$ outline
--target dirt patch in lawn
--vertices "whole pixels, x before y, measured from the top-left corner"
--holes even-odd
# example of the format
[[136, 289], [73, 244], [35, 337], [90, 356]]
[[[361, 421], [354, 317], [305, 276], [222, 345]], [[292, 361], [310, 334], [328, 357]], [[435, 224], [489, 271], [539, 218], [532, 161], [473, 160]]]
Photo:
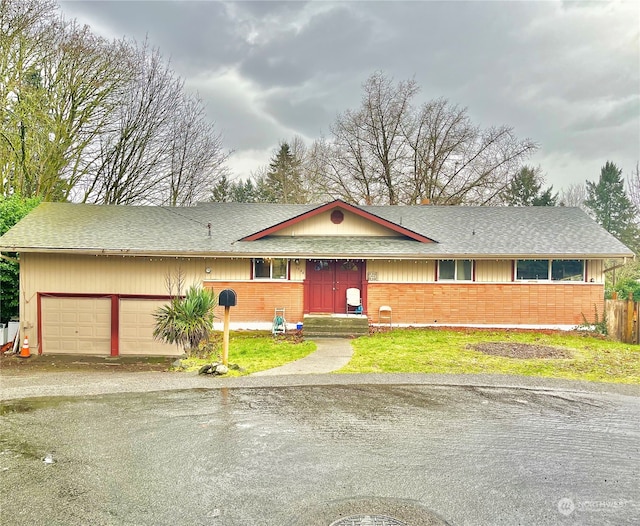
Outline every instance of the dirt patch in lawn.
[[487, 354], [497, 356], [520, 359], [556, 359], [571, 358], [571, 353], [566, 350], [544, 345], [531, 344], [508, 342], [484, 342], [476, 344], [469, 345], [468, 348]]

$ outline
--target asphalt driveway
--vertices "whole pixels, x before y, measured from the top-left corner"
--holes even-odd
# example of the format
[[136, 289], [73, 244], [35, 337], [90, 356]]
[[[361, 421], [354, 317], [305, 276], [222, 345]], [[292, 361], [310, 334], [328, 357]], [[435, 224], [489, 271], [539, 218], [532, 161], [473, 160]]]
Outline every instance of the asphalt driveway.
[[[640, 524], [640, 490], [636, 480], [640, 471], [640, 399], [633, 389], [606, 385], [526, 380], [482, 377], [450, 378], [448, 382], [421, 375], [333, 375], [218, 379], [194, 377], [180, 389], [158, 390], [166, 373], [137, 373], [146, 387], [113, 394], [33, 398], [8, 395], [3, 382], [0, 466], [3, 483], [0, 502], [2, 524], [207, 525], [454, 524], [458, 525], [517, 524]], [[104, 379], [95, 382], [108, 389]]]

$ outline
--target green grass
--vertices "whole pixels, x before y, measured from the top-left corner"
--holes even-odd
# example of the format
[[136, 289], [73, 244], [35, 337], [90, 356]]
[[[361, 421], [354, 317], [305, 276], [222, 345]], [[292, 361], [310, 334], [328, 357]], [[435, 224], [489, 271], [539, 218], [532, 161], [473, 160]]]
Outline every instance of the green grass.
[[[479, 330], [433, 330], [400, 329], [360, 338], [353, 341], [354, 357], [339, 373], [389, 372], [470, 374], [484, 373], [550, 377], [590, 381], [640, 384], [640, 346], [607, 341], [596, 337], [579, 333], [562, 333], [544, 334], [532, 332], [491, 331]], [[526, 359], [499, 357], [472, 350], [468, 346], [482, 342], [514, 342], [550, 346], [570, 351], [570, 358], [561, 359]]]
[[[276, 367], [299, 359], [316, 350], [316, 344], [310, 341], [300, 341], [294, 337], [285, 337], [279, 336], [275, 338], [268, 331], [231, 331], [229, 342], [229, 363], [239, 365], [242, 371], [230, 370], [227, 376], [241, 376]], [[190, 358], [182, 360], [183, 368], [188, 371], [198, 370], [205, 364], [220, 360], [221, 347], [221, 333], [216, 333], [213, 339], [216, 350], [204, 358]]]
[[[352, 341], [355, 356], [339, 373], [400, 372], [409, 373], [484, 374], [505, 374], [561, 378], [578, 380], [640, 384], [640, 346], [618, 343], [575, 332], [546, 334], [526, 331], [522, 332], [502, 330], [489, 331], [481, 330], [398, 329], [392, 331], [359, 338]], [[229, 362], [238, 364], [244, 371], [230, 371], [229, 376], [240, 376], [276, 367], [304, 357], [317, 349], [312, 341], [300, 341], [294, 337], [276, 338], [264, 331], [237, 331], [230, 334]], [[494, 356], [473, 350], [469, 347], [482, 342], [509, 342], [549, 346], [567, 351], [570, 358], [525, 359]], [[187, 371], [197, 370], [204, 364], [219, 360], [221, 345], [221, 335], [217, 333], [213, 339], [216, 350], [205, 358], [190, 358], [182, 361]]]

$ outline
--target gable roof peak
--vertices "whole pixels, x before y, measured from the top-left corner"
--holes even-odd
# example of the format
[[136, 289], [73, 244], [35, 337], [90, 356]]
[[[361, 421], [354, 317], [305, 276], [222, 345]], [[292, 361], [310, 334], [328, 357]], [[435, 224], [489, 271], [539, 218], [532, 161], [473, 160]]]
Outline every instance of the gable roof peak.
[[244, 237], [240, 241], [254, 241], [276, 233], [285, 228], [322, 213], [337, 208], [341, 208], [347, 211], [374, 223], [387, 228], [410, 239], [424, 243], [431, 243], [435, 241], [429, 238], [424, 235], [382, 217], [360, 207], [346, 202], [340, 199], [336, 199], [305, 212]]

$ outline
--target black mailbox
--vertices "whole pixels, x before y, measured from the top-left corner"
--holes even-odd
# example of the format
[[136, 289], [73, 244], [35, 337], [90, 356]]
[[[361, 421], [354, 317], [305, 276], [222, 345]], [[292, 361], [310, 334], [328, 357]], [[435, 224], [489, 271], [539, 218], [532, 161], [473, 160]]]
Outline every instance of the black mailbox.
[[237, 296], [235, 291], [231, 289], [226, 289], [221, 291], [219, 295], [218, 304], [221, 306], [227, 307], [236, 306], [237, 300]]

